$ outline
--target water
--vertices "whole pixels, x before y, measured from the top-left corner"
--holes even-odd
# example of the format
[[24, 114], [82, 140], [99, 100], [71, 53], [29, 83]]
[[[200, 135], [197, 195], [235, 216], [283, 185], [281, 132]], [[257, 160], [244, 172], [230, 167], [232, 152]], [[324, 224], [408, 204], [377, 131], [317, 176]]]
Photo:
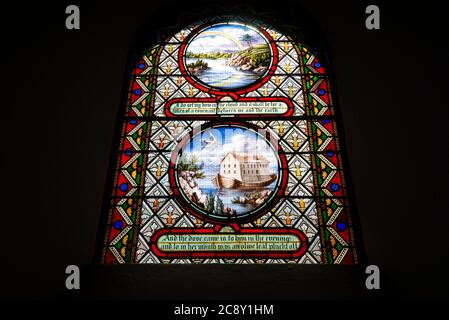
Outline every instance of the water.
[[[252, 83], [261, 77], [260, 75], [255, 73], [251, 71], [240, 71], [235, 68], [237, 67], [227, 66], [225, 64], [228, 59], [201, 59], [208, 64], [208, 68], [197, 75], [195, 75], [198, 79], [207, 84], [214, 87], [222, 88], [227, 89], [231, 89], [245, 86]], [[187, 64], [193, 63], [200, 59], [195, 58], [187, 58]]]
[[241, 215], [258, 207], [258, 205], [232, 203], [232, 199], [236, 197], [243, 197], [245, 192], [259, 191], [266, 190], [264, 189], [274, 190], [275, 185], [275, 181], [269, 185], [261, 188], [255, 189], [228, 189], [224, 188], [220, 189], [213, 184], [212, 180], [217, 174], [207, 175], [202, 179], [195, 179], [203, 194], [211, 194], [216, 195], [218, 191], [218, 195], [223, 202], [224, 206], [236, 210], [237, 215]]

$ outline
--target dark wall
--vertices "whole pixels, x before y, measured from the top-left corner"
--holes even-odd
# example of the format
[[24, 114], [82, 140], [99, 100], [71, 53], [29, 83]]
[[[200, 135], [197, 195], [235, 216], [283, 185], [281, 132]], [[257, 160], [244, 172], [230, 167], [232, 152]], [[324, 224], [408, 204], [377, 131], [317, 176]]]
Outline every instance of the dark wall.
[[[4, 12], [1, 20], [3, 92], [2, 115], [2, 214], [3, 220], [2, 297], [119, 297], [124, 291], [127, 297], [219, 298], [244, 297], [269, 298], [372, 297], [444, 297], [447, 281], [443, 273], [448, 254], [445, 233], [447, 218], [447, 141], [443, 135], [448, 122], [447, 84], [448, 48], [443, 28], [443, 10], [436, 4], [395, 6], [377, 2], [381, 9], [381, 31], [368, 31], [364, 26], [366, 1], [343, 3], [336, 1], [274, 1], [275, 7], [260, 1], [246, 2], [260, 12], [271, 11], [274, 17], [294, 25], [296, 20], [322, 37], [333, 63], [365, 254], [368, 263], [380, 265], [382, 291], [374, 293], [363, 289], [363, 267], [303, 266], [289, 267], [237, 266], [198, 266], [182, 267], [140, 266], [116, 267], [92, 265], [101, 210], [126, 65], [130, 57], [130, 47], [148, 31], [148, 44], [155, 38], [152, 28], [176, 25], [176, 16], [188, 11], [197, 12], [211, 2], [126, 1], [120, 4], [76, 2], [81, 8], [81, 31], [65, 30], [65, 6], [71, 3], [26, 5], [20, 2]], [[83, 292], [67, 292], [64, 287], [64, 269], [67, 264], [83, 265]], [[208, 292], [220, 288], [214, 295], [197, 290], [203, 282]], [[219, 1], [227, 7], [244, 1]], [[154, 287], [163, 288], [158, 295]]]

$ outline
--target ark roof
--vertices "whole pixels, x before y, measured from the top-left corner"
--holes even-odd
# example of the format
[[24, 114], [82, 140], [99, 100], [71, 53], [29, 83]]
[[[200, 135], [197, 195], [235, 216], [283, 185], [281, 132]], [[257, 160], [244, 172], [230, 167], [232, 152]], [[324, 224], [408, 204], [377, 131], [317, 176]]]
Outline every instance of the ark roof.
[[252, 161], [257, 160], [255, 161], [270, 162], [262, 155], [257, 155], [259, 154], [254, 155], [250, 155], [245, 153], [230, 152], [222, 159], [224, 159], [230, 154], [237, 160], [240, 162], [245, 162]]

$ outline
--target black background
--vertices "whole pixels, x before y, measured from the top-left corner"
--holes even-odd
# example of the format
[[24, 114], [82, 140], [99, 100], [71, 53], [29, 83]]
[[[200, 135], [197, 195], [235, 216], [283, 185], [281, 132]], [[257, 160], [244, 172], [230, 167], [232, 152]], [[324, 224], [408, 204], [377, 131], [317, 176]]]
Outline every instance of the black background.
[[[328, 48], [337, 87], [366, 261], [379, 266], [381, 271], [381, 290], [373, 293], [364, 289], [364, 266], [105, 266], [93, 264], [96, 240], [113, 143], [125, 72], [135, 43], [156, 44], [155, 28], [177, 25], [177, 17], [189, 11], [198, 12], [214, 1], [128, 1], [118, 4], [106, 2], [98, 3], [74, 1], [81, 9], [81, 30], [65, 29], [65, 8], [69, 3], [51, 4], [19, 2], [1, 9], [2, 97], [1, 135], [2, 139], [1, 266], [1, 295], [7, 298], [200, 298], [293, 299], [310, 298], [447, 298], [446, 266], [448, 251], [446, 231], [448, 210], [447, 140], [448, 112], [447, 94], [448, 48], [445, 27], [447, 18], [441, 4], [428, 2], [422, 5], [412, 2], [400, 5], [377, 2], [381, 10], [381, 30], [371, 31], [364, 28], [366, 1], [298, 1], [282, 0], [270, 2], [252, 1], [245, 2], [257, 12], [268, 12], [286, 24], [297, 25], [309, 30], [312, 39]], [[70, 293], [64, 287], [65, 266], [70, 264], [82, 265], [82, 290]], [[216, 2], [227, 8], [244, 2], [229, 0]]]

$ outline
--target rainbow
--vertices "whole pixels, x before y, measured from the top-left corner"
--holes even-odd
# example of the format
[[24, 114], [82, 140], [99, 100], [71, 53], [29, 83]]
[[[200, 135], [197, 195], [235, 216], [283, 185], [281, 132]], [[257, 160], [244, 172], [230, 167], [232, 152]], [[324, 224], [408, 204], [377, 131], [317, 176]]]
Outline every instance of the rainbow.
[[215, 35], [222, 36], [232, 41], [238, 46], [240, 50], [244, 50], [245, 49], [241, 42], [233, 36], [225, 32], [215, 31], [204, 31], [198, 36], [200, 37], [212, 35]]

